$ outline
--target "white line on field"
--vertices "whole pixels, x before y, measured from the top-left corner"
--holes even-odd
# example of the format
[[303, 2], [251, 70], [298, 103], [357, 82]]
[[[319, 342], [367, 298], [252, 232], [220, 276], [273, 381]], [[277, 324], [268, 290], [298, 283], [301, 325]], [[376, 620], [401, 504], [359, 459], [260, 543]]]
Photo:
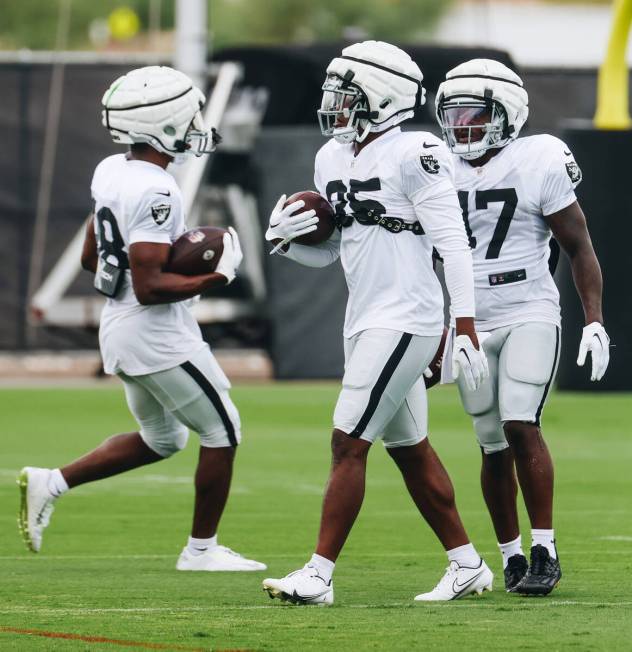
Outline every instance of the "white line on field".
[[[483, 597], [447, 603], [426, 603], [422, 605], [416, 605], [413, 601], [373, 604], [348, 604], [341, 607], [348, 609], [378, 609], [403, 608], [462, 608], [466, 609], [508, 607], [514, 610], [575, 606], [586, 607], [626, 607], [632, 605], [632, 601], [618, 602], [585, 601], [575, 600], [515, 600], [513, 605], [501, 604], [494, 602], [486, 602]], [[71, 608], [23, 607], [17, 606], [6, 608], [0, 608], [0, 614], [74, 615], [82, 615], [116, 613], [188, 613], [209, 612], [210, 607], [143, 607], [121, 608]], [[215, 608], [234, 611], [241, 611], [275, 609], [281, 608], [282, 605], [214, 605]]]
[[610, 535], [612, 536], [608, 536], [598, 537], [597, 540], [609, 541], [613, 541], [632, 542], [632, 536], [616, 535]]

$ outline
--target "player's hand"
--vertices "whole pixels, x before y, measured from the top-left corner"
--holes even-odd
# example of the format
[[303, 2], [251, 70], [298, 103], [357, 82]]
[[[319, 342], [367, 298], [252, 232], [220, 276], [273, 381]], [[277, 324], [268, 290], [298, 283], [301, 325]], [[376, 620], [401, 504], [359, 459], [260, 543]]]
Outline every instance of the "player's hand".
[[243, 255], [237, 233], [234, 228], [229, 227], [229, 233], [224, 234], [223, 239], [223, 251], [217, 266], [215, 272], [226, 277], [228, 286], [234, 279], [236, 274], [236, 270], [242, 261]]
[[489, 375], [488, 363], [486, 356], [482, 347], [477, 349], [468, 335], [457, 335], [454, 340], [453, 346], [452, 363], [452, 374], [455, 380], [462, 374], [465, 382], [470, 391], [475, 391], [480, 387], [482, 383]]
[[285, 194], [280, 197], [270, 216], [269, 227], [265, 235], [267, 241], [279, 241], [271, 252], [271, 254], [275, 253], [285, 245], [297, 237], [314, 231], [317, 227], [318, 219], [314, 210], [304, 211], [295, 215], [292, 214], [305, 206], [305, 202], [301, 200], [294, 202], [283, 209], [286, 198]]
[[583, 328], [577, 361], [577, 366], [583, 366], [590, 351], [592, 362], [591, 381], [599, 381], [604, 375], [609, 363], [609, 345], [610, 339], [602, 325], [598, 322], [592, 322]]

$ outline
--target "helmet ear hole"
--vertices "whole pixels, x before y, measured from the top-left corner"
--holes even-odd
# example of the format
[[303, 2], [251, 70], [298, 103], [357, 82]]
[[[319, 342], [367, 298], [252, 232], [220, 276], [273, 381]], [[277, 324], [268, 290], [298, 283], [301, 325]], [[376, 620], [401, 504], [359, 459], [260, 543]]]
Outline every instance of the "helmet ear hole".
[[163, 127], [163, 131], [166, 135], [170, 136], [174, 136], [176, 133], [176, 129], [171, 125], [167, 125]]

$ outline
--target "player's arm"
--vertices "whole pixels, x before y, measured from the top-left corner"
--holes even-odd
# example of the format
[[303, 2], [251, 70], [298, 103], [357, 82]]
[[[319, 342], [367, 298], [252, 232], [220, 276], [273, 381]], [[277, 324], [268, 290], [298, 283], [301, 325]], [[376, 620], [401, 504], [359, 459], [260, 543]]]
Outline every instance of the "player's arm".
[[215, 272], [203, 275], [187, 276], [163, 271], [167, 264], [170, 248], [170, 244], [149, 242], [136, 242], [130, 245], [129, 258], [133, 287], [137, 300], [143, 305], [163, 304], [189, 299], [209, 289], [226, 285], [234, 278], [234, 272], [242, 258], [238, 240], [234, 246], [231, 235], [225, 234], [224, 239], [224, 250]]
[[88, 219], [85, 234], [81, 257], [81, 265], [84, 270], [95, 273], [97, 268], [97, 262], [98, 258], [96, 237], [94, 227], [94, 216], [92, 213]]
[[402, 188], [414, 207], [416, 216], [443, 261], [446, 284], [451, 301], [451, 310], [456, 322], [457, 335], [467, 335], [478, 349], [478, 343], [474, 326], [475, 305], [472, 257], [452, 176], [452, 165], [451, 156], [442, 142], [437, 144], [436, 149], [428, 150], [434, 154], [427, 154], [426, 150], [415, 149], [408, 153], [401, 164]]
[[569, 258], [574, 282], [584, 310], [585, 320], [577, 362], [580, 367], [584, 365], [588, 352], [591, 353], [592, 362], [591, 381], [600, 381], [609, 365], [609, 338], [603, 326], [602, 299], [602, 291], [603, 285], [601, 269], [592, 244], [584, 214], [578, 202], [574, 201], [571, 205], [544, 217], [557, 241]]
[[421, 204], [415, 207], [418, 218], [425, 232], [443, 260], [445, 281], [451, 302], [451, 312], [455, 319], [456, 329], [456, 336], [453, 343], [452, 362], [452, 371], [454, 378], [462, 374], [468, 387], [474, 392], [489, 374], [488, 365], [485, 353], [480, 347], [474, 324], [475, 302], [472, 257], [455, 189], [450, 184], [438, 184], [433, 194], [427, 196]]
[[567, 146], [561, 141], [551, 138], [549, 142], [549, 151], [550, 163], [543, 181], [540, 207], [544, 218], [561, 247], [569, 257], [574, 281], [584, 310], [585, 322], [579, 349], [577, 364], [583, 366], [590, 351], [592, 365], [591, 380], [597, 381], [602, 378], [609, 364], [609, 338], [603, 326], [602, 299], [602, 278], [600, 266], [594, 251], [583, 212], [576, 199], [574, 190], [582, 179], [581, 171]]
[[595, 322], [603, 324], [602, 303], [602, 291], [603, 287], [601, 269], [590, 238], [585, 217], [579, 204], [576, 200], [571, 205], [544, 218], [551, 230], [555, 238], [569, 258], [574, 281], [583, 307], [586, 325]]
[[414, 207], [415, 213], [424, 231], [443, 260], [445, 280], [451, 303], [451, 312], [455, 319], [456, 335], [453, 343], [452, 370], [454, 378], [462, 374], [468, 387], [474, 392], [489, 374], [487, 359], [479, 344], [474, 325], [475, 305], [473, 263], [460, 207], [452, 178], [449, 155], [444, 146], [437, 145], [436, 156], [420, 158], [418, 154], [402, 163], [402, 182], [404, 191]]
[[420, 222], [443, 261], [446, 285], [451, 301], [451, 310], [456, 322], [457, 335], [468, 335], [478, 349], [478, 341], [474, 326], [475, 303], [472, 258], [456, 194], [453, 188], [446, 184], [433, 195], [428, 196], [416, 210]]

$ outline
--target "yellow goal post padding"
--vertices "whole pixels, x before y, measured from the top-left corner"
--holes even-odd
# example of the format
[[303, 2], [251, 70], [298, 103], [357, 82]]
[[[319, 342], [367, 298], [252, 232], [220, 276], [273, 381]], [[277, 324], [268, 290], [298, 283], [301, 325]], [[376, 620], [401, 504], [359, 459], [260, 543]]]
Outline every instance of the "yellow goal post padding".
[[608, 130], [631, 129], [632, 125], [628, 103], [628, 69], [626, 59], [626, 52], [629, 33], [632, 20], [632, 0], [615, 0], [613, 8], [613, 25], [605, 59], [599, 70], [597, 89], [597, 107], [594, 119], [594, 125], [599, 129]]

